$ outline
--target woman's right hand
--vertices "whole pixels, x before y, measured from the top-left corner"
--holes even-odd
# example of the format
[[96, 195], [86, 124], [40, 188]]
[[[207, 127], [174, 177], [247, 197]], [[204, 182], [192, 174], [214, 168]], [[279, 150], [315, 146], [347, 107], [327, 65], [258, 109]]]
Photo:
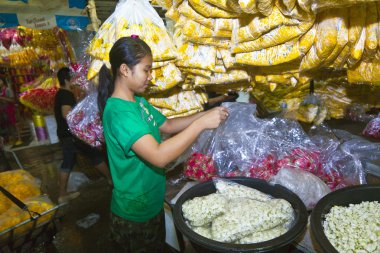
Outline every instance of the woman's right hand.
[[208, 111], [201, 117], [196, 122], [202, 125], [204, 129], [213, 129], [218, 127], [222, 122], [226, 120], [229, 114], [228, 109], [225, 107], [215, 107]]

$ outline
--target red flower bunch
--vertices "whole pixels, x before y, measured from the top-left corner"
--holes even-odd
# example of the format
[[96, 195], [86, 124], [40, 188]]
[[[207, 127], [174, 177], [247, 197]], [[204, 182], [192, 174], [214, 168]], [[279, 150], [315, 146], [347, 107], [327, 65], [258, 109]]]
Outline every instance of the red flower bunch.
[[325, 169], [320, 159], [320, 155], [321, 155], [319, 151], [307, 150], [300, 148], [296, 148], [291, 151], [290, 155], [286, 156], [282, 159], [277, 162], [278, 167], [279, 171], [282, 168], [290, 168], [303, 170], [311, 173], [318, 177], [328, 185], [330, 189], [334, 189], [339, 186], [344, 186], [343, 180], [343, 176], [339, 172]]
[[184, 172], [187, 177], [204, 182], [204, 181], [208, 181], [215, 177], [217, 173], [216, 166], [215, 168], [214, 162], [211, 156], [205, 155], [201, 153], [195, 152], [190, 157], [187, 161], [186, 163]]
[[270, 178], [278, 173], [279, 169], [277, 165], [277, 158], [270, 154], [268, 156], [258, 162], [255, 163], [249, 170], [249, 177], [261, 179], [265, 180], [269, 180]]
[[58, 88], [54, 87], [52, 88], [37, 88], [23, 92], [20, 96], [20, 102], [27, 107], [28, 107], [36, 111], [41, 113], [48, 114], [52, 113], [54, 108], [54, 102], [55, 96], [58, 90]]

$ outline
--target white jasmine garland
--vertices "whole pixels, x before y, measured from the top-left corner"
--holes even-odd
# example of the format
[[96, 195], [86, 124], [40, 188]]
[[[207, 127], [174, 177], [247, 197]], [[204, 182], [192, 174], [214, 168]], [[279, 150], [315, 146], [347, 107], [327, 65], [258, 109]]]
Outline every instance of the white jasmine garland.
[[249, 235], [255, 232], [271, 229], [287, 222], [293, 218], [293, 210], [289, 203], [290, 210], [286, 209], [284, 202], [286, 200], [278, 201], [273, 201], [273, 200], [265, 202], [244, 198], [237, 199], [234, 199], [229, 202], [229, 208], [224, 214], [214, 219], [211, 226], [212, 239], [223, 242], [233, 242]]
[[224, 213], [226, 209], [227, 203], [227, 199], [221, 195], [216, 193], [214, 193], [209, 195], [195, 198], [191, 200], [186, 201], [182, 206], [182, 210], [184, 218], [188, 220], [191, 226], [201, 226], [205, 225], [209, 223], [218, 216]]
[[212, 239], [211, 231], [211, 227], [210, 226], [206, 226], [194, 227], [195, 226], [191, 227], [193, 231], [204, 237], [211, 239]]
[[330, 211], [326, 216], [323, 225], [325, 233], [331, 244], [341, 253], [380, 253], [380, 203], [376, 201], [371, 202], [365, 201], [359, 204], [351, 204], [347, 207], [337, 206], [332, 207]]
[[215, 186], [217, 190], [217, 192], [224, 195], [228, 198], [230, 199], [241, 198], [248, 198], [260, 201], [267, 201], [271, 199], [271, 196], [264, 193], [255, 189], [239, 184], [233, 182], [229, 182], [224, 180], [220, 180], [216, 179], [215, 182]]
[[281, 225], [274, 228], [267, 230], [256, 232], [253, 233], [239, 240], [237, 243], [244, 244], [257, 243], [267, 241], [275, 238], [280, 236], [288, 231], [288, 230], [285, 225]]

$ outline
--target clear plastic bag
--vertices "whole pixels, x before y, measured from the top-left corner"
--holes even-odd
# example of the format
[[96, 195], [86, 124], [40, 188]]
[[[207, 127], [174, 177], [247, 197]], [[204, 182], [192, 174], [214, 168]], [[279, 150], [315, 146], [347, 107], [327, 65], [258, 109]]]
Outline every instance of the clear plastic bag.
[[380, 139], [380, 114], [375, 118], [373, 119], [368, 123], [363, 131], [363, 135], [371, 137], [378, 139]]
[[101, 147], [104, 142], [103, 128], [97, 103], [97, 93], [95, 92], [90, 94], [74, 107], [74, 108], [66, 117], [69, 128], [72, 133], [77, 137], [88, 144], [94, 147]]
[[125, 1], [120, 1], [117, 5], [114, 12], [103, 24], [87, 49], [87, 53], [96, 58], [108, 61], [108, 54], [114, 43], [117, 39], [135, 34], [139, 36], [143, 40], [151, 47], [153, 54], [153, 61], [163, 61], [175, 59], [177, 54], [175, 47], [166, 29], [163, 21], [158, 14], [150, 4], [148, 0], [127, 0]]
[[287, 188], [299, 196], [304, 203], [307, 209], [311, 210], [322, 197], [331, 192], [330, 188], [320, 179], [316, 176], [309, 172], [295, 169], [282, 168], [278, 174], [270, 179], [270, 183], [275, 184], [279, 184]]
[[228, 119], [218, 128], [212, 131], [206, 131], [202, 133], [192, 148], [193, 155], [186, 164], [185, 171], [195, 171], [195, 179], [197, 174], [202, 175], [201, 171], [205, 172], [204, 168], [208, 168], [207, 172], [209, 176], [206, 180], [214, 176], [245, 176], [259, 178], [268, 180], [273, 175], [277, 174], [277, 159], [285, 155], [293, 149], [297, 147], [313, 147], [315, 146], [308, 137], [297, 122], [284, 119], [276, 118], [270, 120], [260, 119], [255, 117], [256, 111], [256, 105], [244, 103], [224, 103], [223, 106], [226, 106], [230, 111]]
[[84, 173], [80, 172], [71, 172], [68, 180], [67, 191], [68, 192], [72, 192], [76, 191], [82, 186], [89, 183], [90, 181], [90, 180]]

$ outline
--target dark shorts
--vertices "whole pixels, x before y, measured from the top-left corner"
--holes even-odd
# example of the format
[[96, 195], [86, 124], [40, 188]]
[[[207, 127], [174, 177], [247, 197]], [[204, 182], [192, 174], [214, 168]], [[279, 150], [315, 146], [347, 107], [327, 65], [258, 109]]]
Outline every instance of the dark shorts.
[[76, 156], [77, 152], [81, 152], [84, 155], [89, 158], [93, 166], [97, 166], [104, 161], [103, 156], [100, 150], [94, 148], [83, 142], [72, 137], [60, 138], [60, 143], [62, 148], [63, 156], [63, 161], [61, 165], [60, 170], [64, 172], [71, 172], [75, 164], [76, 160]]
[[112, 239], [116, 242], [122, 247], [124, 252], [131, 253], [163, 253], [164, 251], [166, 234], [165, 227], [165, 214], [163, 209], [158, 215], [151, 219], [145, 222], [135, 222], [124, 219], [116, 215], [111, 213], [111, 222], [110, 226]]

